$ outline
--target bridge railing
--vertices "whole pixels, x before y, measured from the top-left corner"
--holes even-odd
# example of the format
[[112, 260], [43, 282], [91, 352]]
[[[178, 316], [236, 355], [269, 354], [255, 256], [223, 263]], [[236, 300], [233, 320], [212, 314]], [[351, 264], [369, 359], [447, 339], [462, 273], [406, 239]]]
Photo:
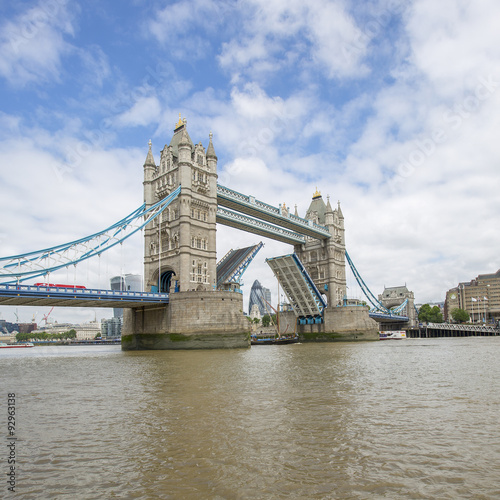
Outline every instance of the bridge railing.
[[493, 325], [485, 325], [463, 324], [459, 324], [437, 323], [427, 323], [426, 328], [445, 330], [469, 331], [486, 332], [498, 332], [500, 329]]
[[287, 229], [267, 223], [263, 221], [249, 217], [243, 214], [219, 207], [217, 209], [217, 217], [232, 222], [237, 223], [244, 226], [262, 231], [263, 234], [272, 234], [287, 239], [293, 244], [298, 243], [300, 244], [305, 242], [305, 238], [299, 234]]
[[253, 196], [246, 195], [220, 185], [217, 185], [217, 191], [218, 195], [224, 196], [232, 200], [241, 202], [245, 205], [251, 206], [276, 217], [281, 218], [288, 219], [299, 225], [312, 228], [327, 235], [330, 234], [327, 228], [315, 223], [311, 220], [305, 219], [290, 213], [285, 215], [280, 208], [275, 207], [258, 200]]
[[79, 288], [67, 286], [40, 286], [16, 284], [0, 284], [0, 292], [16, 294], [20, 293], [24, 295], [46, 293], [58, 293], [62, 294], [83, 297], [94, 296], [115, 297], [124, 297], [134, 299], [146, 298], [157, 299], [168, 299], [169, 293], [159, 293], [136, 291], [127, 291], [115, 290], [99, 289]]

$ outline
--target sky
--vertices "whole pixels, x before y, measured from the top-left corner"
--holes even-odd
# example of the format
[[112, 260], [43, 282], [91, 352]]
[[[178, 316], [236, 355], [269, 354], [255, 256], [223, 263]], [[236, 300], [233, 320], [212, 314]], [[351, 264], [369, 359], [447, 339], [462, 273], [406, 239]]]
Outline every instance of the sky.
[[[284, 203], [303, 217], [317, 188], [335, 206], [339, 200], [345, 219], [346, 249], [370, 290], [377, 296], [385, 287], [407, 285], [419, 303], [444, 301], [446, 291], [459, 283], [499, 269], [500, 63], [500, 3], [494, 0], [427, 0], [399, 1], [308, 0], [167, 1], [27, 0], [20, 2], [0, 2], [0, 256], [7, 256], [48, 247], [95, 233], [127, 215], [143, 203], [143, 166], [151, 139], [155, 161], [172, 136], [179, 114], [186, 118], [191, 139], [207, 147], [210, 131], [218, 159], [218, 183], [276, 206]], [[110, 277], [121, 272], [142, 274], [143, 244], [140, 234], [110, 256], [82, 265], [60, 277], [92, 287], [107, 287]], [[264, 258], [291, 253], [293, 247], [263, 238], [265, 244], [244, 275], [245, 308], [253, 281], [257, 279], [276, 295], [277, 285]], [[218, 225], [217, 242], [218, 260], [229, 250], [257, 243], [261, 237]], [[60, 308], [51, 315], [58, 322], [110, 317], [108, 311]], [[18, 308], [20, 320], [40, 319], [47, 309]], [[15, 308], [2, 307], [0, 317], [13, 322]], [[347, 278], [350, 294], [359, 294], [351, 276]]]

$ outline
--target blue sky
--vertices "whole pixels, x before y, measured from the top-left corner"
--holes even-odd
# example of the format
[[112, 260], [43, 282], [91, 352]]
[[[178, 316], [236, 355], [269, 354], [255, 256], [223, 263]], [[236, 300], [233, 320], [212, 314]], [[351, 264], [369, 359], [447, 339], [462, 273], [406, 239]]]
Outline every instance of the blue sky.
[[[0, 248], [3, 256], [50, 246], [96, 232], [126, 215], [142, 202], [142, 167], [151, 138], [155, 157], [170, 140], [179, 112], [187, 119], [190, 138], [207, 146], [210, 130], [219, 160], [219, 183], [275, 205], [284, 203], [304, 215], [316, 187], [334, 203], [340, 200], [345, 219], [347, 248], [360, 273], [376, 295], [385, 287], [407, 284], [419, 303], [444, 300], [445, 291], [460, 282], [499, 268], [499, 211], [500, 34], [495, 23], [500, 17], [500, 5], [493, 0], [393, 1], [225, 1], [200, 0], [172, 2], [149, 1], [115, 2], [48, 0], [0, 3]], [[245, 275], [246, 297], [254, 278], [274, 290], [275, 284], [264, 258], [291, 252], [291, 247], [268, 240]], [[142, 242], [139, 237], [106, 264], [107, 273], [142, 272]], [[256, 243], [260, 238], [224, 227], [218, 227], [218, 258], [230, 248]], [[73, 278], [92, 286], [103, 286], [109, 278], [90, 263]], [[57, 320], [90, 318], [95, 312], [60, 310]], [[0, 311], [4, 319], [14, 319], [11, 308]]]

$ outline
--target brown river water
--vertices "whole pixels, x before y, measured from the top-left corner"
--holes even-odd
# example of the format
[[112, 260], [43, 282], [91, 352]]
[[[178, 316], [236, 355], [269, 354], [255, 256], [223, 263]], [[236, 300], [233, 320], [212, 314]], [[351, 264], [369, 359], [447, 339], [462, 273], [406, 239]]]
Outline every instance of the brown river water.
[[[500, 499], [500, 337], [480, 338], [414, 339], [364, 343], [339, 343], [256, 346], [246, 350], [122, 352], [119, 346], [36, 347], [27, 349], [2, 349], [0, 355], [2, 449], [0, 498], [55, 499], [401, 499]], [[8, 490], [8, 444], [7, 422], [8, 394], [15, 394], [15, 494]]]

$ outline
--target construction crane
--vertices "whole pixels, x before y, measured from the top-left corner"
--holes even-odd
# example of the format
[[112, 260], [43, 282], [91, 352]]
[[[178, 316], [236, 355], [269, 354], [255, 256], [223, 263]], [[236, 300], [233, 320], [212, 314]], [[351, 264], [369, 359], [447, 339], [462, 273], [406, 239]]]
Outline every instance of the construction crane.
[[48, 323], [48, 319], [54, 308], [55, 307], [52, 307], [48, 314], [44, 315], [42, 321], [45, 321], [45, 325], [46, 327]]

